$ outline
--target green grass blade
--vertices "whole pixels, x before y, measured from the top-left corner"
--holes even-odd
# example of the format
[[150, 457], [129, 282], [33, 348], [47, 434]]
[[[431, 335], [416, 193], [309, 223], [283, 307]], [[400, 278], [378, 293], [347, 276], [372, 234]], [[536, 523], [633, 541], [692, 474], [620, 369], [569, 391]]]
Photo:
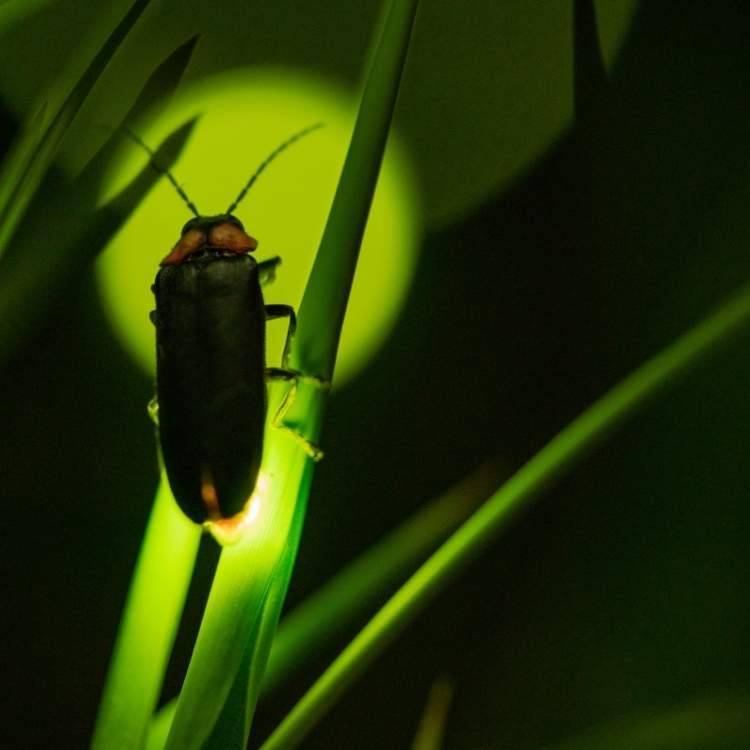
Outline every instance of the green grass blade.
[[726, 695], [694, 700], [688, 704], [667, 710], [642, 712], [638, 715], [594, 727], [564, 742], [548, 746], [548, 750], [731, 750], [750, 747], [750, 697]]
[[486, 464], [433, 500], [346, 567], [294, 610], [284, 619], [272, 647], [263, 683], [263, 693], [272, 691], [322, 649], [333, 643], [360, 617], [370, 611], [397, 581], [401, 581], [449, 533], [470, 514], [498, 481], [500, 472], [493, 464]]
[[[501, 471], [493, 462], [479, 468], [437, 498], [433, 500], [355, 560], [284, 618], [273, 641], [260, 687], [260, 695], [270, 693], [325, 648], [333, 643], [364, 614], [371, 610], [396, 582], [400, 581], [485, 498], [498, 481]], [[150, 727], [147, 750], [163, 750], [177, 703], [175, 699], [158, 712]], [[268, 615], [265, 621], [275, 631], [275, 624]]]
[[[342, 324], [363, 235], [394, 108], [417, 7], [419, 0], [393, 0], [366, 79], [356, 123], [331, 210], [299, 311], [299, 325], [293, 359], [297, 369], [331, 379]], [[336, 331], [336, 336], [321, 336], [316, 333], [332, 328]]]
[[157, 703], [166, 667], [182, 611], [200, 539], [200, 528], [187, 520], [176, 505], [164, 476], [159, 486], [120, 625], [113, 656], [105, 686], [91, 746], [93, 750], [138, 750], [144, 745], [149, 721]]
[[[185, 750], [202, 747], [209, 741], [228, 750], [245, 746], [270, 643], [247, 644], [254, 633], [270, 642], [284, 597], [274, 593], [285, 589], [296, 554], [296, 529], [301, 529], [312, 473], [312, 460], [286, 432], [268, 429], [261, 472], [269, 478], [269, 490], [262, 504], [268, 507], [250, 538], [223, 552], [167, 743], [167, 750]], [[381, 162], [417, 4], [415, 0], [394, 0], [369, 72], [351, 142], [329, 218], [299, 312], [297, 336], [292, 353], [292, 366], [302, 372], [331, 379], [333, 373], [336, 351], [364, 229]], [[318, 441], [328, 391], [302, 383], [288, 420], [297, 433], [313, 443]], [[223, 711], [227, 698], [239, 697], [245, 704]], [[238, 738], [237, 719], [243, 717], [243, 736]], [[242, 659], [249, 647], [251, 658]]]
[[46, 5], [53, 1], [51, 0], [3, 0], [0, 3], [0, 34], [27, 16], [39, 10]]
[[295, 747], [346, 689], [448, 582], [498, 536], [511, 520], [546, 488], [568, 471], [612, 431], [689, 367], [696, 364], [718, 346], [750, 324], [750, 284], [706, 319], [655, 356], [614, 387], [567, 426], [523, 466], [435, 552], [364, 628], [316, 682], [262, 746], [261, 750], [278, 750]]
[[[51, 168], [21, 225], [24, 238], [23, 253], [11, 247], [2, 262], [0, 280], [0, 364], [46, 310], [58, 290], [102, 250], [161, 176], [148, 164], [134, 180], [106, 205], [97, 210], [96, 205], [103, 176], [123, 138], [115, 130], [83, 171], [70, 183], [58, 169]], [[190, 60], [198, 38], [194, 36], [174, 51], [157, 67], [143, 86], [124, 120], [135, 124], [164, 106], [177, 87]], [[168, 168], [178, 159], [196, 123], [194, 118], [172, 132], [157, 149], [157, 160]], [[29, 299], [37, 300], [33, 306], [18, 303]]]
[[136, 0], [128, 12], [111, 34], [46, 127], [39, 133], [37, 128], [27, 131], [27, 135], [19, 140], [0, 173], [0, 257], [4, 251], [13, 233], [47, 170], [50, 166], [70, 125], [108, 63], [148, 5], [151, 0]]
[[451, 681], [446, 678], [440, 678], [435, 681], [431, 687], [427, 702], [416, 734], [410, 750], [440, 750], [443, 746], [448, 714], [453, 699], [454, 687]]
[[[204, 750], [228, 750], [232, 748], [242, 749], [246, 747], [256, 704], [260, 694], [264, 672], [262, 667], [266, 664], [276, 631], [281, 611], [291, 578], [304, 520], [304, 508], [295, 511], [285, 550], [271, 580], [270, 588], [258, 621], [257, 630], [249, 639], [230, 694], [223, 707], [215, 728], [204, 746]], [[308, 487], [313, 475], [308, 472]], [[307, 492], [300, 502], [306, 503]]]
[[[247, 648], [257, 651], [252, 635], [262, 632], [261, 617], [268, 601], [294, 521], [295, 501], [299, 493], [306, 497], [312, 472], [309, 459], [294, 441], [283, 434], [274, 441], [270, 431], [261, 472], [272, 478], [263, 494], [259, 514], [248, 534], [238, 543], [224, 548], [216, 572], [198, 636], [167, 741], [166, 747], [184, 750], [203, 748], [208, 741], [237, 680], [245, 679], [245, 685], [251, 685], [250, 677], [237, 676]], [[227, 728], [229, 744], [236, 738], [234, 725]], [[244, 707], [233, 719], [244, 721]]]
[[[128, 218], [155, 183], [160, 179], [160, 175], [147, 164], [121, 192], [92, 214], [80, 213], [76, 203], [79, 192], [63, 193], [63, 199], [47, 208], [44, 221], [24, 223], [28, 231], [25, 235], [24, 251], [11, 253], [2, 262], [0, 278], [0, 364], [5, 360], [55, 298], [55, 294], [70, 278], [92, 260]], [[156, 153], [162, 164], [171, 165], [178, 157], [189, 138], [196, 121], [192, 119], [178, 128], [165, 139]], [[29, 299], [37, 300], [36, 304], [30, 307], [27, 303]], [[55, 237], [55, 243], [49, 241], [50, 233]], [[39, 215], [44, 210], [40, 204]]]
[[[178, 86], [189, 64], [200, 35], [194, 35], [172, 52], [151, 74], [143, 86], [123, 121], [137, 130], [147, 121], [155, 119], [165, 109]], [[73, 191], [82, 195], [86, 206], [94, 204], [100, 191], [102, 179], [123, 139], [121, 131], [113, 130], [112, 134], [75, 180], [72, 186]]]

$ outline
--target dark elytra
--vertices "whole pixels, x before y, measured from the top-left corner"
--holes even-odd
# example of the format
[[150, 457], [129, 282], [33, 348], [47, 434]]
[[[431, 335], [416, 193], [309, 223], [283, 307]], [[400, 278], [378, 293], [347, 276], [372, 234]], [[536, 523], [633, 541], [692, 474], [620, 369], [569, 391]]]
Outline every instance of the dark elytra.
[[263, 449], [263, 430], [267, 406], [265, 379], [265, 315], [257, 263], [249, 254], [223, 256], [209, 250], [192, 256], [190, 262], [165, 266], [158, 272], [153, 289], [156, 297], [157, 381], [161, 449], [171, 489], [179, 505], [189, 518], [200, 523], [211, 517], [211, 494], [215, 497], [217, 517], [231, 517], [242, 510], [255, 485]]
[[[267, 409], [266, 377], [295, 380], [302, 376], [285, 368], [295, 324], [293, 309], [285, 305], [264, 306], [261, 290], [262, 276], [271, 274], [280, 261], [278, 256], [259, 264], [250, 255], [258, 242], [245, 233], [241, 222], [232, 213], [262, 172], [288, 146], [323, 125], [315, 124], [292, 135], [263, 160], [224, 214], [202, 216], [170, 172], [154, 161], [154, 152], [133, 132], [127, 134], [151, 155], [151, 165], [166, 176], [195, 216], [184, 225], [179, 241], [163, 261], [152, 288], [157, 306], [150, 316], [156, 328], [158, 421], [162, 456], [169, 483], [178, 504], [188, 517], [199, 523], [231, 518], [245, 509], [256, 482], [263, 451], [263, 433]], [[268, 319], [283, 317], [290, 320], [281, 368], [265, 368], [265, 324]], [[284, 426], [316, 461], [323, 454], [294, 432]]]

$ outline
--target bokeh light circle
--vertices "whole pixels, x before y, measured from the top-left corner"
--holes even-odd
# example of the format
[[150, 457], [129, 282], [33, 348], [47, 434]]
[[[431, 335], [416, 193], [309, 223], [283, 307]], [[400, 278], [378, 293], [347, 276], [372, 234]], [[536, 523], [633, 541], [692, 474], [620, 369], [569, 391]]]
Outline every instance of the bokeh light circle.
[[[356, 95], [316, 77], [285, 70], [250, 68], [223, 73], [181, 88], [166, 113], [137, 134], [154, 149], [175, 129], [197, 115], [198, 121], [181, 156], [171, 171], [203, 215], [224, 212], [257, 166], [283, 139], [306, 126], [321, 120], [326, 125], [287, 149], [263, 174], [234, 213], [260, 245], [254, 255], [258, 261], [277, 255], [283, 259], [273, 283], [264, 289], [265, 303], [283, 303], [298, 307], [321, 238], [347, 148], [356, 112]], [[416, 181], [405, 150], [391, 133], [365, 234], [343, 331], [334, 381], [339, 386], [367, 362], [387, 335], [404, 301], [415, 266], [421, 223]], [[155, 364], [154, 331], [147, 314], [155, 307], [150, 289], [161, 259], [168, 253], [191, 214], [167, 180], [161, 178], [103, 253], [96, 269], [104, 308], [121, 342], [145, 370], [153, 372]], [[126, 141], [106, 183], [102, 203], [122, 189], [144, 165], [148, 156], [135, 145]], [[285, 322], [271, 322], [268, 327], [267, 361], [277, 365], [285, 331]]]

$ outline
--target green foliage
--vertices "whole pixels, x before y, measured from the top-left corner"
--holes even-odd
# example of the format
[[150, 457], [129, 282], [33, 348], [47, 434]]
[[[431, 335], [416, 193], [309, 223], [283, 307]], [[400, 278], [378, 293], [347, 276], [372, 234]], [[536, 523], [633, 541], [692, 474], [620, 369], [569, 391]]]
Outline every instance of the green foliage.
[[35, 113], [12, 152], [7, 158], [0, 176], [0, 257], [7, 246], [8, 242], [46, 172], [52, 163], [63, 139], [73, 121], [102, 72], [148, 5], [151, 0], [136, 0], [128, 12], [109, 37], [57, 111], [50, 115], [47, 122], [46, 103]]
[[[27, 162], [27, 173], [37, 174], [36, 182], [23, 181], [21, 174], [16, 189], [25, 191], [30, 201], [29, 210], [21, 229], [25, 241], [21, 247], [12, 249], [1, 259], [0, 290], [0, 364], [29, 332], [34, 322], [41, 317], [59, 289], [76, 273], [85, 268], [108, 243], [161, 176], [148, 164], [117, 194], [104, 205], [97, 207], [97, 200], [104, 176], [122, 140], [121, 133], [113, 131], [104, 145], [79, 175], [71, 179], [49, 161], [53, 152], [51, 147], [41, 150], [41, 143], [64, 131], [64, 126], [70, 122], [70, 111], [83, 95], [79, 92], [65, 111], [69, 116], [58, 115], [58, 124], [50, 128], [35, 151], [29, 149], [30, 142], [22, 137], [9, 160], [10, 165]], [[145, 83], [125, 118], [127, 122], [138, 123], [168, 101], [190, 60], [197, 38], [194, 37], [169, 55]], [[189, 138], [195, 123], [193, 119], [183, 124], [167, 136], [157, 150], [155, 158], [167, 169], [176, 161]], [[12, 233], [25, 205], [13, 199], [7, 215], [6, 231]], [[32, 200], [31, 195], [49, 166], [39, 199]], [[114, 33], [104, 49], [112, 55], [112, 39], [122, 40]], [[23, 304], [28, 299], [37, 300], [33, 307]], [[0, 181], [0, 187], [13, 185], [12, 177], [7, 183]], [[37, 248], [36, 252], [28, 252], [29, 247]]]
[[[583, 412], [492, 493], [485, 472], [430, 506], [345, 569], [278, 626], [302, 535], [314, 465], [304, 443], [319, 444], [329, 396], [326, 386], [334, 376], [337, 349], [362, 238], [396, 102], [417, 8], [417, 0], [391, 0], [372, 50], [357, 120], [336, 194], [300, 309], [298, 333], [291, 353], [293, 368], [306, 374], [294, 388], [271, 386], [269, 413], [288, 401], [287, 432], [267, 426], [261, 481], [256, 491], [258, 518], [240, 539], [224, 547], [180, 697], [154, 716], [197, 555], [200, 529], [182, 518], [162, 477], [122, 617], [92, 742], [94, 750], [117, 748], [243, 750], [247, 745], [258, 700], [375, 605], [380, 596], [422, 563], [326, 670], [261, 747], [266, 750], [295, 747], [347, 689], [426, 606], [544, 492], [576, 466], [589, 452], [677, 379], [750, 325], [750, 287], [744, 287], [735, 297], [645, 363]], [[118, 146], [113, 134], [78, 176], [69, 178], [53, 165], [61, 143], [93, 87], [148, 4], [138, 0], [117, 27], [58, 110], [50, 115], [44, 104], [32, 115], [0, 175], [0, 250], [9, 247], [0, 264], [0, 362], [25, 333], [29, 318], [23, 301], [33, 297], [41, 310], [70, 264], [79, 268], [117, 231], [159, 177], [148, 166], [104, 206], [96, 207], [97, 190]], [[748, 741], [747, 699], [705, 700], [659, 715], [636, 717], [594, 729], [559, 746], [560, 750], [630, 747], [649, 748], [728, 747]], [[193, 36], [166, 59], [143, 88], [125, 119], [137, 122], [165, 103], [190, 62], [197, 38]], [[444, 681], [432, 709], [429, 705], [414, 748], [439, 748], [454, 686]], [[54, 234], [56, 240], [47, 257], [15, 253], [10, 242], [24, 225]], [[171, 133], [156, 150], [156, 160], [167, 168], [179, 157], [196, 121], [190, 120]], [[585, 112], [592, 98], [585, 66], [576, 68], [578, 113]], [[596, 35], [592, 7], [575, 2], [576, 24]], [[587, 51], [601, 85], [605, 64], [595, 42]], [[0, 26], [13, 15], [0, 6]], [[63, 197], [51, 209], [49, 195]], [[423, 563], [425, 555], [452, 533]], [[488, 500], [475, 510], [479, 495]], [[31, 233], [33, 244], [45, 244]]]
[[[312, 475], [312, 460], [299, 443], [291, 442], [287, 434], [271, 429], [266, 436], [262, 472], [271, 477], [268, 504], [272, 509], [273, 524], [252, 540], [224, 549], [166, 745], [167, 750], [204, 747], [241, 748], [246, 744], [266, 662], [295, 559]], [[299, 326], [291, 354], [292, 369], [330, 381], [333, 375], [336, 351], [364, 228], [381, 162], [416, 9], [415, 0], [394, 0], [371, 64], [351, 142], [327, 225], [299, 311]], [[319, 442], [327, 391], [302, 382], [285, 421], [313, 445]]]

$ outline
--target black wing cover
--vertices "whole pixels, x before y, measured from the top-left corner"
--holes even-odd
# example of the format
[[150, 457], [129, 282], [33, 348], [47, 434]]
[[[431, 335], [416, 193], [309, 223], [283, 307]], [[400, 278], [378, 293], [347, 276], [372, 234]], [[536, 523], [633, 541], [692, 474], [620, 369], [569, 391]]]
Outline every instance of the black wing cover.
[[[163, 459], [172, 492], [183, 511], [197, 523], [208, 519], [213, 505], [222, 517], [230, 517], [242, 510], [255, 485], [262, 455], [263, 431], [267, 405], [264, 373], [265, 363], [265, 314], [256, 262], [248, 254], [228, 257], [211, 256], [176, 265], [164, 266], [157, 275], [153, 289], [156, 297], [157, 383], [160, 440]], [[213, 494], [215, 501], [206, 502], [206, 493]]]

